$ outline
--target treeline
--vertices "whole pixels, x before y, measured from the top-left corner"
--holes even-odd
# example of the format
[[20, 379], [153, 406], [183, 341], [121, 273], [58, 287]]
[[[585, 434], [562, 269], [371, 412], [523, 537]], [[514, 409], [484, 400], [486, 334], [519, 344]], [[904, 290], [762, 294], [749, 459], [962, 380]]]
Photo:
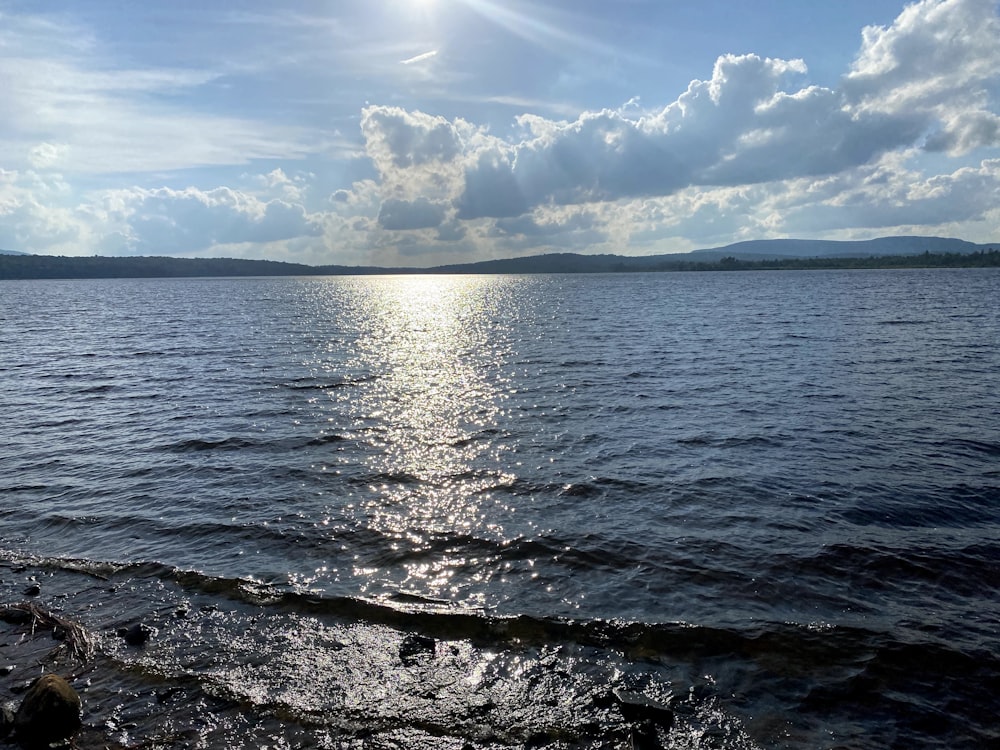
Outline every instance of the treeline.
[[917, 255], [905, 256], [786, 258], [765, 260], [751, 260], [726, 257], [712, 263], [676, 264], [664, 263], [656, 268], [663, 271], [676, 270], [810, 270], [855, 269], [926, 268], [991, 267], [1000, 267], [1000, 250], [990, 248], [970, 253], [932, 253], [928, 251]]
[[967, 254], [926, 252], [910, 256], [836, 257], [794, 258], [751, 260], [731, 256], [711, 261], [677, 260], [664, 256], [653, 258], [564, 254], [446, 266], [424, 269], [333, 266], [318, 266], [274, 261], [214, 258], [199, 259], [143, 256], [102, 257], [77, 257], [30, 255], [0, 255], [0, 279], [50, 279], [289, 276], [348, 275], [404, 273], [526, 273], [726, 271], [984, 267], [1000, 267], [1000, 251], [992, 248]]
[[302, 264], [273, 261], [218, 258], [183, 258], [143, 256], [106, 257], [102, 256], [80, 257], [29, 255], [0, 255], [0, 279], [145, 278], [283, 276], [369, 273], [377, 269], [331, 266], [319, 267]]

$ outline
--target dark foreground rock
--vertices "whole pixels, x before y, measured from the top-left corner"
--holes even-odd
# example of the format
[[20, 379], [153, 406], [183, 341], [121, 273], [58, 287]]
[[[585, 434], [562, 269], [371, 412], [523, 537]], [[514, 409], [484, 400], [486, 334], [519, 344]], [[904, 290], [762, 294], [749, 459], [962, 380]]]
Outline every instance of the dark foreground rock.
[[78, 695], [64, 678], [50, 673], [37, 679], [26, 692], [14, 718], [17, 741], [27, 748], [38, 748], [53, 745], [68, 745], [81, 726], [81, 702]]

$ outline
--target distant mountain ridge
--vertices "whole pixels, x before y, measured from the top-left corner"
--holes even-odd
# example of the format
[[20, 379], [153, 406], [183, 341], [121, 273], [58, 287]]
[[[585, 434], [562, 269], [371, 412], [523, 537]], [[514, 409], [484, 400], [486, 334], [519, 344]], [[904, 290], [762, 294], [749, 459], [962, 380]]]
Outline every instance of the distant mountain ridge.
[[952, 238], [895, 236], [862, 241], [839, 241], [786, 239], [749, 241], [684, 253], [635, 256], [558, 253], [420, 268], [325, 265], [320, 266], [265, 260], [218, 258], [183, 258], [160, 256], [114, 256], [65, 257], [7, 252], [0, 253], [0, 279], [225, 277], [403, 274], [495, 274], [590, 273], [845, 268], [879, 268], [936, 266], [1000, 266], [1000, 243], [978, 244]]
[[929, 236], [889, 236], [875, 239], [851, 241], [788, 239], [754, 240], [740, 242], [717, 248], [699, 249], [686, 254], [700, 259], [709, 258], [733, 257], [741, 259], [884, 256], [913, 255], [925, 252], [938, 253], [971, 253], [991, 246], [977, 244], [960, 239]]
[[890, 236], [868, 240], [846, 241], [789, 239], [758, 240], [744, 241], [720, 247], [700, 249], [684, 253], [671, 253], [641, 256], [601, 255], [587, 255], [572, 253], [560, 253], [439, 266], [426, 271], [444, 273], [525, 273], [642, 271], [667, 270], [672, 267], [684, 268], [731, 258], [740, 261], [751, 261], [829, 258], [852, 258], [916, 256], [924, 253], [965, 255], [1000, 247], [1000, 243], [975, 244], [961, 239], [918, 236]]
[[0, 247], [0, 255], [12, 255], [21, 256], [28, 255], [28, 253], [18, 252], [20, 251], [7, 250]]

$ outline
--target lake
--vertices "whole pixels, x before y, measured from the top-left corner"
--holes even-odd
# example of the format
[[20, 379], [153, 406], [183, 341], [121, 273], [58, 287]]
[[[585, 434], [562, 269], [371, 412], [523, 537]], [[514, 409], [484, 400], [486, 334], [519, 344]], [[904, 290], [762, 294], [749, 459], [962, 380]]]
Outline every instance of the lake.
[[[392, 747], [979, 748], [1000, 740], [1000, 269], [939, 270], [34, 281], [0, 283], [0, 570], [2, 602], [18, 601], [31, 581], [41, 584], [37, 602], [87, 626], [98, 640], [98, 664], [84, 683], [85, 724], [123, 744], [149, 737], [180, 737], [179, 746]], [[114, 631], [141, 621], [156, 633], [142, 649], [127, 645]], [[627, 717], [633, 703], [655, 717], [644, 725]]]

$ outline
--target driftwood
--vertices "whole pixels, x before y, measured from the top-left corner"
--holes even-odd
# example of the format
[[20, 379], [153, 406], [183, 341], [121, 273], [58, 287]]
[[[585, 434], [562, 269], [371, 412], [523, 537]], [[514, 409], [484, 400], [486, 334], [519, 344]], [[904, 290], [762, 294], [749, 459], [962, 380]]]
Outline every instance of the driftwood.
[[15, 604], [0, 606], [0, 621], [11, 624], [27, 626], [31, 637], [39, 630], [50, 630], [54, 638], [61, 640], [71, 655], [82, 663], [88, 662], [94, 656], [94, 644], [86, 630], [79, 624], [52, 614], [43, 608], [31, 602], [24, 602]]

